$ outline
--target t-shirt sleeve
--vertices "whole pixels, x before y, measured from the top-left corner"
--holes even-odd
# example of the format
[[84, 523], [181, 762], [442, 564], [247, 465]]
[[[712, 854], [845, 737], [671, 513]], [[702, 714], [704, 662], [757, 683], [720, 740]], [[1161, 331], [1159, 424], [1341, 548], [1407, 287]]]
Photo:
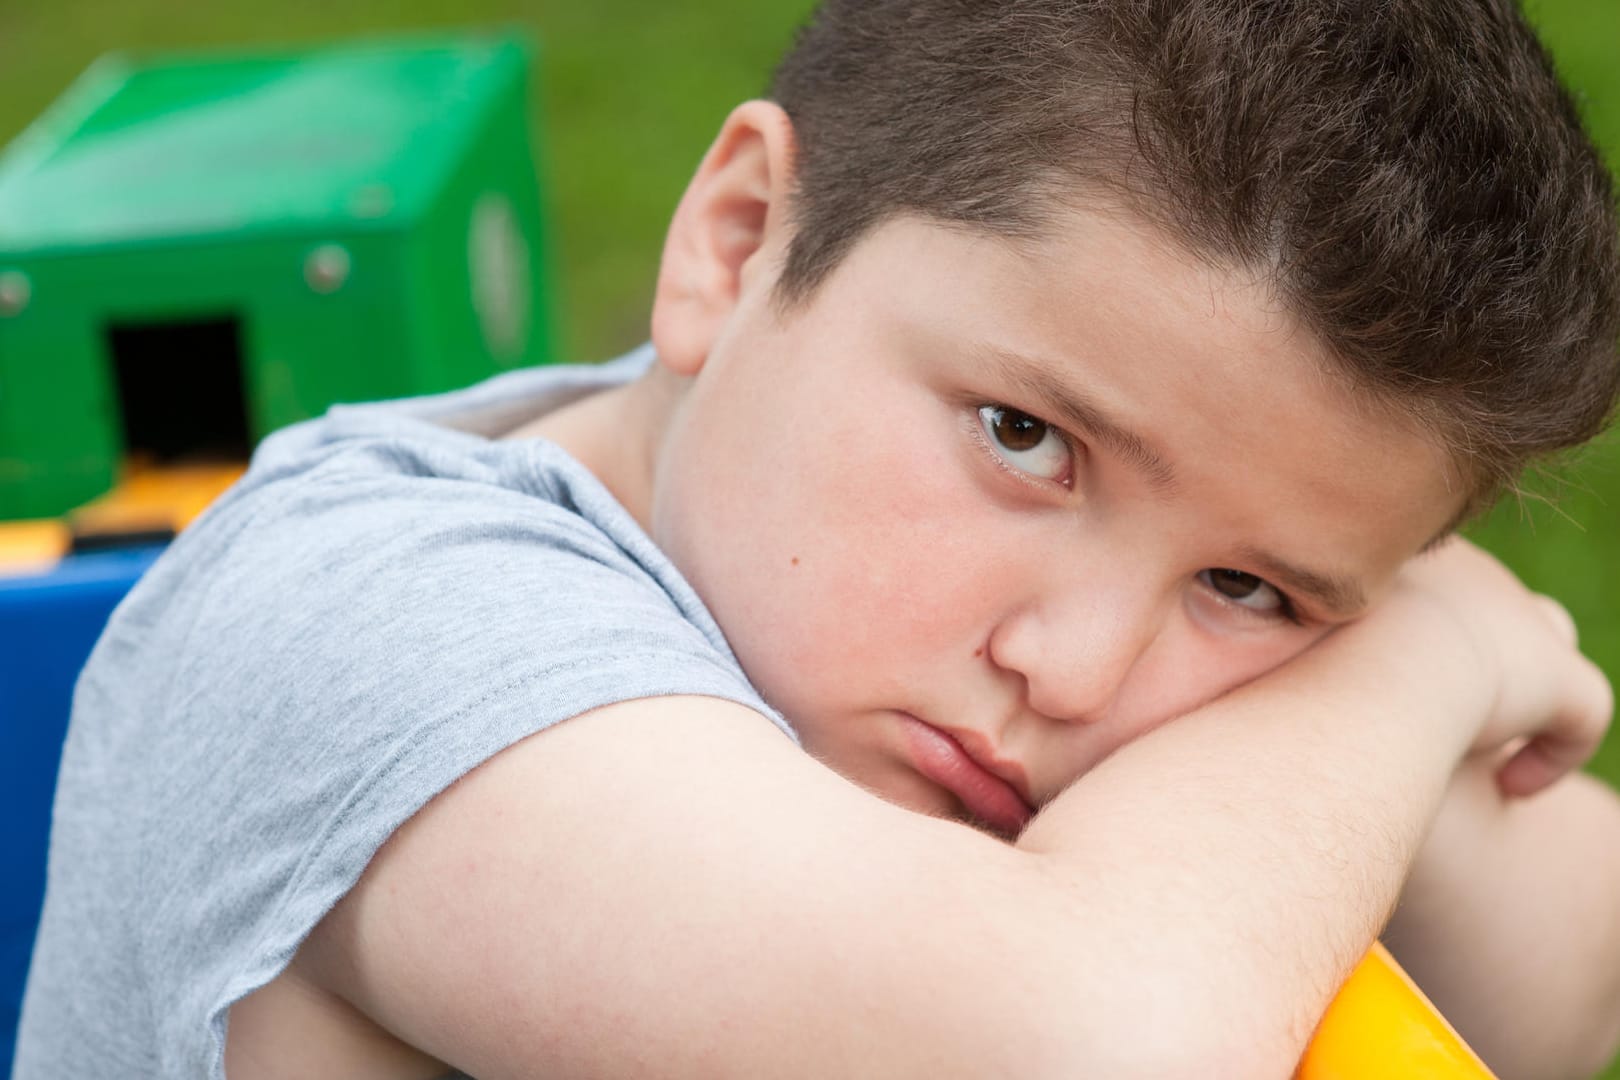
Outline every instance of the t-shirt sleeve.
[[[381, 844], [432, 797], [474, 767], [523, 738], [602, 705], [658, 695], [705, 695], [741, 703], [792, 734], [748, 682], [716, 631], [690, 610], [692, 602], [592, 522], [571, 509], [520, 492], [461, 479], [348, 471], [337, 461], [296, 483], [270, 484], [233, 504], [197, 538], [184, 609], [143, 621], [139, 599], [110, 635], [167, 634], [178, 658], [153, 704], [165, 719], [141, 735], [141, 847], [160, 852], [168, 887], [135, 891], [160, 908], [130, 918], [149, 929], [157, 996], [178, 995], [163, 1041], [184, 1055], [205, 1022], [221, 1047], [226, 1008], [281, 970], [306, 934], [357, 879]], [[128, 639], [103, 642], [105, 651], [151, 646]], [[88, 697], [120, 692], [90, 679]]]

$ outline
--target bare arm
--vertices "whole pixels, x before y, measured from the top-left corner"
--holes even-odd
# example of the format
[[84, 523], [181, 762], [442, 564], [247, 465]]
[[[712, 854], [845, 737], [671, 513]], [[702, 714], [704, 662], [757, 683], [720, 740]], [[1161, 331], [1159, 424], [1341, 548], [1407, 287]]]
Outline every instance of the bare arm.
[[395, 837], [299, 954], [303, 971], [413, 1045], [485, 1079], [540, 1073], [716, 1077], [772, 1075], [1222, 1077], [1287, 1076], [1325, 1002], [1385, 919], [1453, 770], [1490, 712], [1496, 741], [1539, 728], [1524, 717], [1597, 708], [1542, 693], [1569, 684], [1567, 665], [1542, 646], [1524, 648], [1525, 675], [1508, 695], [1480, 676], [1477, 654], [1417, 604], [1402, 619], [1360, 623], [1272, 676], [1136, 741], [1052, 802], [1015, 847], [884, 804], [802, 755], [745, 709], [701, 699], [647, 700], [609, 708], [518, 744], [443, 794]]
[[[1205, 792], [1187, 791], [1182, 811], [1133, 825], [1116, 809], [1099, 819], [1089, 798], [1053, 807], [1040, 831], [1055, 847], [1039, 855], [1008, 847], [961, 826], [920, 817], [876, 800], [795, 751], [750, 713], [697, 700], [616, 707], [528, 741], [466, 779], [401, 832], [308, 946], [305, 969], [410, 1043], [485, 1080], [522, 1075], [1064, 1076], [1083, 1068], [1109, 1077], [1285, 1076], [1320, 1006], [1391, 903], [1401, 868], [1394, 860], [1382, 885], [1340, 879], [1350, 862], [1334, 855], [1270, 893], [1211, 907], [1209, 896], [1242, 894], [1253, 865], [1276, 860], [1277, 835], [1245, 839], [1214, 881], [1174, 869], [1185, 849], [1210, 846], [1218, 829], [1194, 830]], [[1337, 945], [1256, 963], [1254, 944], [1301, 890], [1335, 897], [1292, 925]], [[1427, 807], [1394, 798], [1377, 800], [1379, 818], [1407, 814], [1412, 836]]]
[[1385, 939], [1439, 1007], [1505, 1080], [1577, 1080], [1597, 1073], [1620, 1048], [1620, 845], [1620, 798], [1591, 776], [1573, 775], [1528, 800], [1504, 800], [1497, 790], [1488, 760], [1475, 760], [1458, 771]]

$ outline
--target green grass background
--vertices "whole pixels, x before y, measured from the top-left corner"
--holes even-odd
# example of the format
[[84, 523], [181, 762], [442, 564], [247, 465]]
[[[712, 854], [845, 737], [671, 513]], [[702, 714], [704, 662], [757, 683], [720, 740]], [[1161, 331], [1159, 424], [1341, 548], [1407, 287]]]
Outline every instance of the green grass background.
[[[602, 358], [642, 340], [659, 245], [669, 213], [714, 131], [732, 104], [762, 91], [771, 64], [810, 5], [809, 0], [596, 0], [292, 0], [251, 4], [235, 0], [0, 0], [0, 143], [17, 133], [95, 57], [108, 50], [165, 50], [203, 46], [324, 41], [380, 32], [508, 24], [526, 28], [540, 39], [543, 56], [532, 87], [554, 223], [564, 351], [572, 359]], [[1536, 588], [1560, 597], [1577, 617], [1586, 649], [1614, 680], [1620, 680], [1620, 440], [1609, 436], [1539, 486], [1557, 505], [1506, 503], [1475, 533]], [[1620, 0], [1531, 0], [1531, 11], [1581, 98], [1591, 126], [1614, 162], [1620, 158]], [[1611, 737], [1600, 752], [1594, 770], [1620, 785], [1620, 738]], [[1620, 1080], [1619, 1065], [1604, 1076]]]

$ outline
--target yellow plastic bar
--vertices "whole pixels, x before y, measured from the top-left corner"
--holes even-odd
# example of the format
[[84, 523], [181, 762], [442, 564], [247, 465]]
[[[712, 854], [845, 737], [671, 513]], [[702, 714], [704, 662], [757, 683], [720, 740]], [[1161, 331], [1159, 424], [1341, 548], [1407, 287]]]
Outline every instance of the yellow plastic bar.
[[57, 519], [31, 519], [18, 521], [0, 522], [0, 575], [41, 573], [50, 569], [70, 549], [71, 535], [67, 524]]
[[155, 466], [133, 461], [127, 465], [117, 488], [69, 513], [65, 518], [0, 522], [0, 576], [47, 572], [72, 550], [74, 537], [109, 537], [150, 532], [181, 531], [240, 476], [246, 467], [240, 463], [202, 464]]
[[74, 534], [111, 534], [155, 528], [169, 528], [178, 533], [241, 476], [245, 466], [234, 463], [155, 466], [131, 463], [117, 487], [110, 492], [84, 505], [68, 515]]
[[1493, 1075], [1381, 945], [1376, 942], [1329, 1007], [1296, 1073], [1296, 1080], [1495, 1080]]

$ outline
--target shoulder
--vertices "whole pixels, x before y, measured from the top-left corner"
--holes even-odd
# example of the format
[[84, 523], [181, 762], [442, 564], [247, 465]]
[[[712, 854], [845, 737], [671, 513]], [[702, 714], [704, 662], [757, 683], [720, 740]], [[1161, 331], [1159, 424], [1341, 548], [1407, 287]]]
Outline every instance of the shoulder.
[[386, 753], [439, 755], [441, 784], [517, 739], [590, 709], [635, 697], [681, 693], [729, 698], [786, 725], [756, 694], [695, 592], [595, 480], [555, 446], [391, 437], [352, 440], [306, 469], [262, 484], [198, 525], [163, 559], [112, 623], [86, 674], [87, 698], [114, 714], [132, 691], [146, 697], [143, 717], [159, 716], [180, 760], [213, 741], [220, 721], [255, 735], [242, 749], [277, 762], [297, 759], [299, 743], [310, 740], [380, 769]]
[[391, 441], [358, 443], [276, 496], [276, 506], [239, 537], [210, 580], [211, 619], [252, 629], [227, 637], [280, 643], [306, 655], [307, 664], [285, 654], [278, 662], [313, 672], [327, 658], [345, 655], [361, 667], [343, 666], [344, 679], [373, 677], [418, 690], [431, 678], [437, 695], [454, 694], [450, 684], [476, 679], [488, 687], [522, 679], [544, 680], [551, 699], [562, 703], [571, 672], [592, 672], [650, 692], [714, 693], [721, 688], [760, 706], [719, 629], [689, 584], [593, 477], [554, 446], [489, 444], [450, 450]]
[[786, 725], [753, 690], [689, 586], [623, 522], [595, 505], [584, 478], [534, 460], [539, 451], [462, 450], [391, 438], [359, 439], [246, 491], [189, 530], [118, 612], [81, 681], [58, 800], [74, 823], [53, 853], [53, 889], [115, 897], [140, 940], [113, 943], [124, 963], [134, 950], [154, 964], [142, 976], [175, 1039], [222, 1026], [228, 1004], [273, 978], [316, 923], [355, 883], [380, 846], [428, 802], [494, 756], [572, 717], [627, 700], [688, 693], [727, 701], [768, 739], [793, 747], [771, 724]]

